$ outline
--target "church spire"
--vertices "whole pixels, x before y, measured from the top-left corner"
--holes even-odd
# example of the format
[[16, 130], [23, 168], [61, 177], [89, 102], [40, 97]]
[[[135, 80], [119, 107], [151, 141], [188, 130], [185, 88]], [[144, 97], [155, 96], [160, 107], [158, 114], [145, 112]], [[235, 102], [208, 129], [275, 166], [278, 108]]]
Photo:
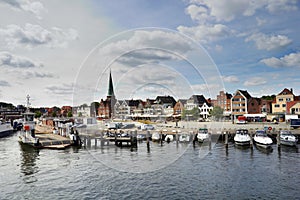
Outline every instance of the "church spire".
[[108, 96], [115, 96], [114, 91], [112, 78], [111, 71], [110, 69], [109, 81], [108, 92]]

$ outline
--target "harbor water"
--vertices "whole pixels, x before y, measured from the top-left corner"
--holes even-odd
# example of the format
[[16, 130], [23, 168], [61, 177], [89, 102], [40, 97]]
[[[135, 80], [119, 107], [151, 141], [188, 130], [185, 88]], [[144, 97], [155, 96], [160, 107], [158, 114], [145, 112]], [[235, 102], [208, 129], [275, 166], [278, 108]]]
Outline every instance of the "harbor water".
[[300, 195], [299, 187], [300, 183], [300, 156], [298, 147], [282, 147], [279, 151], [275, 143], [272, 150], [253, 148], [238, 148], [230, 142], [227, 150], [223, 142], [218, 142], [209, 147], [205, 144], [200, 145], [184, 144], [173, 142], [168, 144], [152, 143], [149, 152], [145, 142], [138, 144], [138, 149], [122, 148], [112, 145], [103, 147], [79, 148], [70, 148], [63, 150], [50, 150], [44, 149], [38, 150], [22, 146], [17, 141], [18, 136], [15, 134], [5, 138], [0, 138], [0, 199], [141, 199], [297, 199]]

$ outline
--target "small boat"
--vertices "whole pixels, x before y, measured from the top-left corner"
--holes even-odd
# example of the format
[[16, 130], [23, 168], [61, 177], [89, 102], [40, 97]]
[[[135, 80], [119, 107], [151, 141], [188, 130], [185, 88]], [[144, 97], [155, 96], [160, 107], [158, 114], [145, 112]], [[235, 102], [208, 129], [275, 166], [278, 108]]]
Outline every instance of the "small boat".
[[271, 148], [271, 146], [273, 143], [272, 139], [269, 137], [267, 135], [265, 130], [257, 130], [255, 133], [254, 137], [253, 139], [256, 145], [264, 148]]
[[10, 123], [4, 122], [0, 120], [0, 137], [4, 137], [8, 136], [13, 133], [13, 129]]
[[146, 140], [146, 135], [144, 134], [138, 134], [137, 137], [138, 142], [139, 141]]
[[156, 132], [152, 134], [152, 141], [155, 142], [159, 141], [160, 139], [160, 134]]
[[198, 141], [202, 143], [203, 142], [207, 140], [208, 140], [209, 137], [208, 130], [207, 128], [200, 128], [198, 133], [197, 136]]
[[283, 130], [281, 131], [280, 132], [280, 144], [288, 146], [296, 146], [296, 145], [298, 141], [298, 140], [295, 135], [294, 135], [289, 131]]
[[248, 130], [246, 129], [238, 129], [236, 132], [235, 136], [234, 137], [234, 141], [236, 145], [246, 146], [250, 145], [251, 138], [250, 137], [248, 133]]
[[189, 142], [190, 140], [190, 135], [188, 134], [181, 134], [179, 137], [179, 142]]
[[166, 135], [165, 140], [164, 138], [165, 142], [169, 142], [168, 143], [173, 141], [174, 140], [174, 136], [172, 135]]

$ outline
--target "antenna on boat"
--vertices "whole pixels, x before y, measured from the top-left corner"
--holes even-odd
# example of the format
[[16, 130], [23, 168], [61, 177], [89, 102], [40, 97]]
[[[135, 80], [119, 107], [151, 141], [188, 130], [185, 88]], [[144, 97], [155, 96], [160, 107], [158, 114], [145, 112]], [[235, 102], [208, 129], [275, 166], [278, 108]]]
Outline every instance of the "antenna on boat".
[[30, 111], [29, 108], [30, 104], [31, 105], [30, 101], [30, 97], [29, 93], [26, 97], [26, 109], [27, 107], [26, 111], [29, 112]]

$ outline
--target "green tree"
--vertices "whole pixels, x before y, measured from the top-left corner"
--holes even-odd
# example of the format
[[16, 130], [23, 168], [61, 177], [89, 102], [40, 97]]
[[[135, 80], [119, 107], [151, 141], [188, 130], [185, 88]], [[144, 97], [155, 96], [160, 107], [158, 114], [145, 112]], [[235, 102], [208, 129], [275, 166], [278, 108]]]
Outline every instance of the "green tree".
[[40, 118], [42, 115], [43, 114], [39, 111], [36, 111], [35, 114], [35, 118]]
[[56, 112], [53, 112], [52, 115], [52, 117], [57, 117], [57, 116]]
[[73, 116], [72, 111], [68, 111], [67, 116], [68, 118], [69, 116], [69, 118]]
[[216, 119], [219, 119], [223, 117], [223, 109], [221, 107], [217, 106], [216, 106], [210, 111], [210, 115]]
[[181, 115], [182, 119], [186, 119], [188, 118], [189, 120], [193, 119], [191, 120], [197, 119], [199, 118], [199, 114], [200, 114], [198, 107], [193, 108], [192, 110], [188, 110], [184, 109]]

